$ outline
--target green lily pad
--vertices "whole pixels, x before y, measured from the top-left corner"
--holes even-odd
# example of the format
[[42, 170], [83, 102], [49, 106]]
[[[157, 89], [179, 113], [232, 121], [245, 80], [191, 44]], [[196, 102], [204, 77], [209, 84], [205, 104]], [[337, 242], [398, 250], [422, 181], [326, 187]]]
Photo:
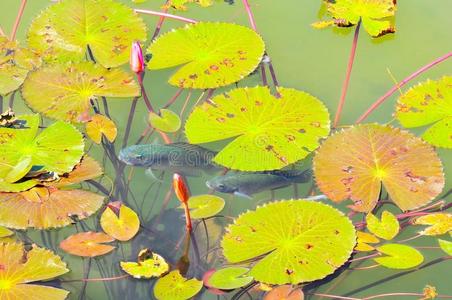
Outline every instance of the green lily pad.
[[392, 33], [395, 32], [394, 23], [394, 17], [396, 9], [395, 1], [391, 0], [336, 0], [334, 1], [327, 1], [327, 7], [328, 13], [333, 17], [333, 21], [321, 21], [313, 24], [313, 28], [323, 28], [334, 25], [341, 27], [346, 27], [356, 25], [361, 18], [364, 29], [373, 37], [378, 37], [388, 33]]
[[230, 290], [238, 288], [245, 286], [253, 281], [253, 277], [247, 275], [250, 269], [243, 267], [229, 267], [217, 270], [212, 274], [208, 280], [209, 287], [225, 290]]
[[450, 241], [439, 239], [438, 238], [438, 242], [440, 247], [447, 255], [452, 256], [452, 242]]
[[33, 22], [28, 33], [28, 42], [30, 47], [42, 53], [44, 58], [49, 61], [79, 61], [84, 60], [88, 45], [97, 62], [106, 67], [115, 67], [128, 62], [132, 41], [146, 41], [146, 26], [142, 19], [131, 9], [113, 0], [65, 0], [51, 6], [42, 12]]
[[374, 215], [371, 213], [367, 214], [366, 219], [367, 227], [369, 231], [379, 237], [384, 239], [389, 240], [393, 239], [398, 233], [400, 228], [399, 223], [396, 217], [391, 213], [387, 211], [383, 211], [381, 218], [381, 221]]
[[448, 148], [452, 148], [452, 76], [445, 76], [438, 80], [434, 81], [430, 79], [411, 88], [399, 98], [396, 108], [395, 116], [404, 127], [409, 128], [432, 125], [421, 135], [423, 139], [434, 146]]
[[1, 226], [0, 227], [0, 238], [8, 237], [14, 234], [14, 232], [5, 227]]
[[161, 69], [183, 65], [169, 80], [169, 83], [179, 87], [204, 89], [225, 86], [235, 82], [250, 74], [259, 64], [264, 53], [264, 43], [262, 39], [256, 32], [249, 28], [235, 24], [223, 23], [200, 22], [168, 32], [160, 37], [148, 47], [148, 53], [152, 54], [152, 58], [148, 65], [149, 70]]
[[422, 263], [424, 259], [423, 255], [419, 251], [414, 248], [410, 246], [399, 244], [386, 244], [376, 248], [380, 253], [388, 255], [386, 256], [374, 258], [377, 263], [385, 267], [393, 269], [406, 269], [415, 267]]
[[73, 122], [80, 122], [85, 114], [90, 110], [90, 100], [97, 96], [114, 97], [134, 97], [140, 95], [140, 90], [138, 85], [133, 79], [132, 75], [119, 69], [114, 69], [108, 70], [96, 64], [88, 62], [79, 63], [47, 66], [30, 73], [23, 85], [22, 94], [28, 105], [34, 110], [48, 117], [61, 120], [65, 120]]
[[283, 284], [287, 283], [296, 284], [320, 279], [332, 273], [347, 261], [356, 243], [356, 236], [354, 227], [349, 219], [336, 209], [323, 203], [299, 200], [284, 200], [286, 201], [273, 202], [257, 208], [256, 210], [247, 212], [239, 216], [227, 229], [222, 241], [225, 258], [231, 263], [243, 263], [249, 260], [254, 260], [249, 276], [253, 276], [257, 281], [269, 284]]
[[203, 283], [195, 278], [189, 279], [189, 280], [180, 275], [179, 270], [175, 270], [157, 280], [156, 284], [154, 286], [154, 294], [157, 300], [184, 300], [192, 298], [194, 296], [202, 289]]
[[[223, 198], [214, 195], [207, 194], [203, 195], [193, 196], [189, 198], [188, 205], [190, 210], [190, 214], [192, 219], [197, 219], [208, 218], [217, 214], [224, 208], [225, 202]], [[179, 208], [183, 208], [182, 204]]]
[[166, 132], [176, 132], [180, 129], [181, 125], [181, 121], [179, 115], [172, 111], [168, 109], [160, 109], [160, 115], [156, 114], [157, 113], [151, 112], [149, 114], [149, 122], [151, 126], [161, 131]]
[[38, 54], [28, 49], [19, 47], [18, 42], [9, 41], [6, 37], [0, 36], [0, 95], [5, 95], [18, 89], [26, 77], [29, 71], [39, 66], [41, 62]]
[[195, 108], [185, 124], [185, 130], [188, 141], [196, 144], [236, 138], [214, 157], [214, 162], [229, 168], [245, 171], [258, 171], [279, 169], [304, 158], [319, 146], [319, 140], [328, 135], [330, 128], [329, 114], [322, 102], [316, 98], [304, 92], [293, 89], [278, 87], [279, 98], [274, 97], [267, 87], [258, 86], [253, 88], [242, 88], [234, 89], [225, 94], [219, 95]]

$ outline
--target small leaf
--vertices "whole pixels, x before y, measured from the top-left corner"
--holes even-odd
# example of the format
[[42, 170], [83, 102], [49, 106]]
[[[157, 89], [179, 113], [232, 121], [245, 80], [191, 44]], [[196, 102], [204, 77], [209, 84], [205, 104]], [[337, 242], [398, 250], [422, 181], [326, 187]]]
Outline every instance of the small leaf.
[[253, 281], [253, 277], [247, 275], [250, 269], [242, 267], [229, 267], [217, 270], [212, 274], [208, 280], [209, 287], [225, 290], [230, 290], [242, 287], [248, 284]]
[[377, 237], [372, 234], [360, 231], [357, 231], [357, 245], [355, 246], [355, 250], [357, 251], [366, 252], [375, 250], [376, 249], [372, 246], [368, 244], [371, 244], [377, 243], [380, 241]]
[[81, 232], [70, 236], [64, 240], [59, 245], [61, 249], [70, 254], [78, 256], [87, 257], [94, 257], [106, 254], [114, 250], [116, 248], [112, 246], [104, 244], [105, 243], [113, 242], [114, 238], [111, 237], [106, 234], [99, 232]]
[[430, 236], [440, 235], [444, 234], [452, 230], [452, 214], [446, 213], [434, 213], [422, 216], [415, 219], [414, 224], [419, 225], [431, 225], [419, 233], [425, 235], [432, 235]]
[[158, 254], [154, 253], [148, 249], [142, 249], [139, 254], [137, 262], [120, 262], [120, 265], [123, 271], [129, 274], [135, 278], [146, 278], [159, 277], [165, 273], [169, 270], [169, 266], [163, 257]]
[[154, 286], [154, 294], [157, 300], [186, 300], [191, 298], [200, 292], [203, 286], [202, 281], [200, 281], [195, 278], [189, 279], [189, 280], [181, 276], [178, 270], [176, 270], [171, 272], [167, 275], [157, 280]]
[[263, 299], [264, 300], [304, 300], [304, 294], [301, 288], [296, 288], [290, 285], [282, 285], [274, 288], [269, 292], [267, 293]]
[[117, 129], [115, 124], [112, 120], [105, 116], [99, 114], [95, 114], [91, 119], [91, 120], [86, 123], [86, 133], [96, 144], [100, 144], [102, 140], [102, 136], [105, 136], [112, 144], [116, 138], [117, 134]]
[[133, 238], [137, 233], [139, 229], [140, 225], [140, 221], [137, 214], [130, 208], [120, 203], [119, 204], [119, 211], [118, 215], [110, 206], [115, 204], [111, 203], [104, 211], [101, 216], [100, 221], [101, 226], [104, 231], [109, 235], [114, 238], [120, 241], [127, 241]]
[[438, 242], [440, 247], [447, 255], [452, 256], [452, 242], [450, 241], [439, 239], [438, 238]]
[[[213, 195], [205, 194], [207, 195], [201, 195], [189, 197], [188, 206], [190, 210], [190, 214], [192, 219], [197, 219], [208, 218], [213, 216], [217, 214], [224, 208], [225, 202], [223, 198]], [[179, 208], [183, 208], [182, 204]]]
[[400, 244], [386, 244], [377, 248], [380, 253], [388, 255], [389, 256], [378, 257], [374, 259], [377, 263], [385, 267], [393, 269], [406, 269], [411, 268], [417, 266], [423, 262], [424, 258], [422, 254], [417, 250], [409, 246]]
[[181, 121], [179, 115], [172, 111], [168, 109], [160, 109], [160, 115], [156, 114], [157, 113], [151, 112], [149, 114], [149, 122], [151, 126], [161, 131], [166, 132], [176, 132], [180, 129], [181, 125]]
[[384, 239], [389, 240], [393, 239], [398, 233], [400, 228], [399, 223], [397, 219], [393, 214], [388, 211], [383, 211], [381, 217], [381, 221], [375, 216], [371, 213], [366, 214], [366, 221], [368, 230], [377, 236]]
[[202, 7], [207, 7], [212, 5], [214, 1], [210, 0], [169, 0], [166, 2], [168, 3], [164, 5], [164, 8], [173, 8], [177, 10], [181, 10], [183, 11], [187, 10], [187, 6], [185, 6], [189, 3], [195, 3], [201, 6]]

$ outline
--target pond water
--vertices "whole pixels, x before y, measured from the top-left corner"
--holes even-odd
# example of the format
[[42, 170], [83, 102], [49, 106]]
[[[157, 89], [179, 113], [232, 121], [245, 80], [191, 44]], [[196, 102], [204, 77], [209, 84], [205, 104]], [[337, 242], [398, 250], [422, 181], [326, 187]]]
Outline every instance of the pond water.
[[[316, 30], [309, 25], [318, 20], [320, 1], [287, 0], [283, 1], [251, 0], [251, 7], [254, 13], [258, 31], [264, 40], [281, 86], [299, 89], [314, 95], [323, 101], [333, 116], [339, 99], [353, 37], [353, 29], [332, 29]], [[452, 4], [450, 0], [427, 1], [423, 0], [400, 0], [397, 4], [396, 25], [397, 33], [374, 40], [362, 31], [360, 37], [341, 124], [351, 124], [377, 99], [394, 85], [394, 79], [400, 81], [419, 68], [451, 50]], [[143, 226], [151, 228], [152, 232], [142, 229], [134, 241], [118, 244], [118, 250], [100, 258], [84, 259], [69, 255], [57, 247], [59, 242], [75, 232], [88, 229], [99, 230], [99, 215], [92, 216], [79, 225], [44, 232], [29, 230], [28, 235], [36, 244], [53, 249], [68, 263], [71, 272], [63, 276], [63, 280], [83, 278], [89, 267], [89, 278], [111, 277], [123, 275], [118, 265], [121, 260], [135, 260], [138, 250], [148, 247], [175, 263], [182, 253], [184, 230], [183, 210], [175, 209], [180, 204], [173, 194], [166, 204], [164, 200], [171, 183], [171, 174], [165, 174], [161, 182], [146, 174], [145, 169], [127, 167], [125, 171], [131, 178], [129, 198], [122, 200], [139, 213]], [[440, 294], [452, 295], [450, 272], [452, 265], [450, 260], [414, 272], [393, 270], [382, 268], [344, 272], [336, 279], [315, 288], [315, 292], [355, 297], [359, 297], [388, 292], [421, 292], [426, 283], [435, 286]], [[90, 282], [85, 285], [80, 282], [62, 283], [61, 287], [70, 291], [69, 299], [153, 299], [152, 286], [154, 281], [125, 279], [106, 282]], [[196, 20], [232, 22], [248, 26], [248, 18], [241, 1], [231, 5], [218, 0], [212, 7], [206, 8], [190, 5], [188, 12], [173, 12]], [[274, 192], [263, 192], [250, 199], [225, 195], [226, 206], [221, 214], [234, 217], [247, 209], [251, 209], [271, 199], [286, 199], [294, 197], [293, 186]], [[146, 72], [145, 86], [155, 107], [162, 107], [178, 90], [166, 83], [174, 69]], [[209, 246], [201, 223], [195, 230], [201, 254], [218, 246], [222, 228], [229, 222], [225, 219], [208, 220], [209, 230]], [[111, 116], [118, 128], [119, 134], [115, 146], [117, 153], [121, 147], [131, 101], [113, 99], [108, 102]], [[25, 44], [26, 33], [31, 20], [52, 2], [43, 0], [30, 0], [27, 4], [16, 38]], [[0, 23], [5, 32], [11, 31], [20, 0], [1, 0], [0, 5]], [[147, 112], [144, 103], [139, 100], [128, 144], [137, 140], [147, 126]], [[369, 122], [391, 122], [397, 96], [397, 92], [368, 118]], [[407, 87], [428, 78], [437, 79], [452, 72], [452, 61], [450, 59], [415, 78]], [[438, 152], [443, 162], [446, 179], [445, 191], [449, 190], [452, 173], [452, 154], [440, 148]], [[189, 183], [192, 194], [208, 193], [205, 182], [208, 177], [189, 177]], [[128, 6], [159, 11], [163, 1], [149, 0], [142, 4], [135, 4], [127, 0], [121, 0]], [[259, 72], [237, 83], [239, 87], [261, 84]], [[440, 248], [422, 251], [427, 262], [442, 256]], [[14, 107], [16, 113], [30, 112], [17, 92]], [[100, 162], [106, 159], [102, 147], [92, 146], [89, 153]], [[166, 20], [161, 32], [165, 32], [184, 24], [175, 20]], [[434, 238], [413, 240], [412, 245], [425, 246], [437, 245]], [[151, 33], [158, 17], [142, 15]], [[187, 95], [185, 90], [172, 109], [179, 112]], [[310, 184], [299, 184], [298, 195], [305, 195], [310, 188]], [[153, 135], [145, 140], [150, 143], [163, 143], [158, 135]], [[211, 268], [222, 264], [221, 256], [209, 257], [213, 262]], [[195, 299], [217, 299], [214, 295], [204, 292]], [[105, 171], [107, 177], [113, 178], [115, 173], [108, 162]], [[400, 234], [400, 239], [412, 236], [416, 231], [409, 229]], [[192, 106], [201, 93], [194, 90], [189, 102]], [[175, 141], [184, 141], [183, 131], [170, 137]], [[230, 88], [215, 90], [215, 95]], [[218, 298], [231, 299], [231, 294]], [[190, 269], [191, 275], [201, 271]], [[309, 299], [322, 299], [319, 295]], [[391, 123], [398, 127], [396, 120]], [[337, 205], [341, 210], [345, 205]], [[399, 299], [395, 296], [387, 299]], [[107, 178], [104, 183], [109, 186]]]

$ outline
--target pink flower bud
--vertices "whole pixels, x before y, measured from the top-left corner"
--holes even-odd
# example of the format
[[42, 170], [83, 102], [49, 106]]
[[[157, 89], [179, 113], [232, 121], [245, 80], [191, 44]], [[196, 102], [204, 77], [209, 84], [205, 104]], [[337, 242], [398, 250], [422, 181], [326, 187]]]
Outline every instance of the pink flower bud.
[[130, 67], [133, 72], [137, 74], [139, 74], [144, 71], [144, 60], [142, 51], [140, 43], [136, 41], [132, 43], [132, 47], [130, 55]]

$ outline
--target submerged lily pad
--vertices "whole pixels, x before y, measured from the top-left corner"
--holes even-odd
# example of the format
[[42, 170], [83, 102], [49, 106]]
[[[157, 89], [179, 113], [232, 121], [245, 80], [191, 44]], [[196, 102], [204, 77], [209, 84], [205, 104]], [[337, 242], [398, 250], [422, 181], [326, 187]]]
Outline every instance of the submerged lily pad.
[[398, 233], [400, 228], [399, 223], [396, 217], [391, 213], [387, 211], [383, 211], [380, 221], [375, 215], [369, 212], [366, 216], [366, 221], [368, 230], [377, 236], [384, 239], [389, 240], [393, 239]]
[[0, 271], [1, 278], [0, 283], [0, 299], [37, 299], [64, 300], [69, 293], [68, 291], [50, 286], [33, 284], [33, 282], [49, 280], [59, 276], [68, 272], [69, 270], [59, 256], [48, 250], [33, 245], [30, 251], [26, 251], [23, 244], [19, 243], [0, 243], [0, 264], [2, 267]]
[[411, 210], [427, 204], [440, 194], [444, 186], [444, 176], [440, 159], [431, 146], [409, 132], [388, 126], [373, 124], [367, 124], [353, 127], [339, 132], [329, 137], [320, 147], [313, 160], [315, 178], [319, 189], [333, 201], [338, 202], [348, 199], [354, 200], [353, 209], [357, 211], [368, 212], [374, 208], [378, 200], [382, 184], [391, 198], [402, 210]]
[[133, 238], [137, 233], [140, 227], [140, 221], [137, 214], [130, 208], [126, 206], [121, 203], [118, 203], [119, 210], [115, 211], [113, 207], [107, 206], [102, 214], [100, 220], [100, 224], [102, 228], [107, 234], [120, 241], [127, 241]]
[[419, 225], [430, 225], [430, 226], [421, 231], [420, 234], [433, 236], [445, 234], [446, 233], [452, 231], [452, 214], [446, 213], [433, 213], [426, 215], [422, 216], [415, 219], [414, 224]]
[[176, 270], [171, 272], [165, 276], [159, 279], [154, 286], [154, 294], [157, 300], [184, 300], [189, 299], [196, 295], [202, 289], [203, 283], [195, 278], [189, 279], [182, 277], [178, 270]]
[[253, 265], [249, 274], [258, 281], [270, 284], [281, 284], [290, 283], [294, 284], [321, 279], [330, 274], [346, 262], [351, 254], [356, 243], [355, 229], [350, 220], [339, 211], [323, 203], [299, 200], [289, 200], [270, 203], [241, 215], [227, 229], [222, 241], [225, 258], [231, 263], [243, 263], [249, 260], [253, 260]]
[[172, 111], [168, 109], [160, 109], [160, 115], [153, 112], [149, 112], [149, 119], [148, 119], [151, 126], [161, 131], [166, 132], [176, 132], [180, 129], [181, 125], [181, 121], [179, 115]]
[[33, 22], [28, 33], [28, 42], [30, 47], [42, 53], [46, 60], [71, 61], [79, 61], [84, 60], [88, 45], [96, 61], [106, 67], [115, 67], [128, 62], [132, 41], [146, 41], [146, 27], [143, 21], [133, 10], [118, 2], [111, 0], [65, 0], [51, 6], [41, 13]]
[[225, 290], [229, 290], [239, 288], [245, 286], [253, 281], [253, 277], [247, 275], [250, 269], [243, 267], [229, 267], [217, 270], [209, 277], [208, 282], [209, 287]]
[[189, 117], [185, 126], [186, 135], [189, 141], [196, 144], [236, 138], [214, 157], [215, 162], [226, 167], [246, 171], [255, 171], [279, 169], [304, 158], [319, 146], [319, 139], [327, 136], [330, 128], [329, 113], [320, 100], [304, 92], [293, 89], [279, 87], [277, 90], [280, 95], [279, 99], [272, 95], [267, 87], [258, 86], [253, 88], [240, 88], [232, 90], [225, 94], [219, 95], [197, 107]]
[[439, 147], [452, 148], [452, 76], [445, 76], [441, 79], [436, 81], [428, 80], [410, 89], [399, 98], [396, 108], [395, 116], [405, 128], [410, 128], [431, 125], [422, 135], [422, 138], [432, 145]]
[[250, 74], [259, 64], [264, 53], [264, 43], [261, 37], [252, 29], [239, 25], [228, 23], [199, 22], [169, 32], [159, 37], [149, 46], [148, 53], [152, 54], [152, 58], [148, 65], [149, 70], [161, 69], [183, 65], [169, 80], [169, 83], [179, 87], [204, 89], [225, 86], [235, 82]]
[[[224, 208], [225, 202], [223, 198], [213, 195], [205, 194], [207, 195], [201, 195], [189, 197], [188, 206], [190, 210], [190, 214], [192, 219], [197, 219], [208, 218], [217, 214]], [[183, 209], [183, 204], [179, 207]]]
[[38, 54], [28, 49], [19, 47], [18, 43], [8, 40], [5, 36], [0, 36], [0, 95], [5, 95], [19, 88], [23, 82], [29, 71], [39, 66], [41, 62]]
[[112, 143], [116, 139], [117, 133], [117, 128], [115, 124], [112, 120], [105, 116], [100, 114], [95, 114], [86, 124], [86, 133], [96, 144], [100, 144], [102, 140], [102, 136], [106, 137], [108, 141]]
[[159, 277], [164, 273], [168, 272], [169, 268], [168, 264], [163, 257], [156, 253], [155, 253], [148, 249], [142, 249], [139, 254], [137, 262], [119, 262], [122, 270], [135, 278], [146, 278]]
[[34, 110], [48, 117], [61, 120], [65, 120], [73, 122], [80, 122], [82, 119], [82, 115], [90, 109], [90, 100], [97, 96], [114, 97], [134, 97], [140, 95], [140, 90], [138, 85], [133, 79], [132, 75], [119, 69], [114, 69], [108, 70], [96, 64], [88, 62], [75, 63], [52, 65], [46, 66], [30, 73], [24, 83], [22, 94], [28, 105]]
[[393, 269], [406, 269], [415, 267], [422, 263], [424, 259], [423, 255], [419, 251], [412, 247], [407, 245], [399, 244], [386, 244], [377, 248], [378, 252], [388, 255], [386, 256], [374, 258], [377, 263], [385, 267]]
[[68, 253], [76, 256], [87, 257], [94, 257], [106, 254], [114, 250], [115, 247], [104, 243], [109, 243], [114, 241], [114, 239], [108, 235], [100, 232], [81, 232], [70, 236], [61, 242], [59, 246], [63, 250]]

